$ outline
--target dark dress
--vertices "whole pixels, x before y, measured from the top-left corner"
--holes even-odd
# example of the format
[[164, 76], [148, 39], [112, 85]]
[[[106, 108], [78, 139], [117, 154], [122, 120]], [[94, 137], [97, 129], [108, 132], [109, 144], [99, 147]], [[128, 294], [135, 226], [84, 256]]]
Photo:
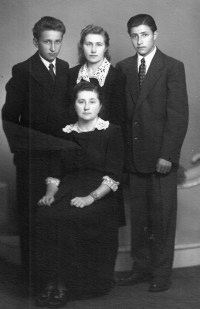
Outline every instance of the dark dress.
[[80, 298], [87, 297], [99, 296], [108, 292], [111, 287], [113, 279], [113, 275], [118, 246], [118, 228], [120, 224], [117, 196], [117, 192], [110, 191], [107, 195], [92, 204], [81, 209], [70, 205], [70, 200], [75, 197], [86, 196], [101, 185], [103, 176], [108, 176], [114, 180], [120, 182], [122, 173], [124, 153], [124, 149], [122, 135], [120, 127], [111, 124], [106, 130], [96, 130], [91, 132], [81, 133], [74, 132], [70, 133], [63, 133], [65, 139], [70, 140], [72, 146], [65, 150], [53, 153], [51, 166], [52, 170], [51, 176], [61, 179], [60, 187], [55, 197], [55, 201], [50, 207], [44, 206], [39, 208], [37, 216], [37, 247], [36, 256], [38, 272], [38, 282], [45, 285], [49, 280], [59, 278], [63, 279], [67, 287]]
[[[100, 117], [104, 120], [108, 120], [114, 124], [120, 125], [123, 131], [123, 129], [125, 118], [125, 86], [126, 80], [125, 76], [111, 65], [108, 72], [104, 85], [101, 88], [104, 97], [103, 108], [100, 113]], [[69, 81], [68, 88], [71, 95], [73, 92], [73, 88], [77, 83], [78, 74], [81, 67], [81, 65], [77, 65], [69, 70]], [[90, 78], [90, 82], [95, 85], [99, 85], [98, 79], [94, 78]]]

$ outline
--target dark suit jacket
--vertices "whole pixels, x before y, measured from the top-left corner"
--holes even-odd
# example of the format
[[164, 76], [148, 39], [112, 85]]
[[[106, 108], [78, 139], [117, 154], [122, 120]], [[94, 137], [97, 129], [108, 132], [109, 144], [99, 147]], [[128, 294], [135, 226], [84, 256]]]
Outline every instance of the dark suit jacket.
[[[103, 109], [101, 112], [100, 117], [105, 120], [109, 120], [111, 123], [119, 125], [123, 128], [124, 123], [125, 103], [125, 76], [112, 66], [111, 65], [103, 87], [101, 87], [104, 96]], [[76, 82], [81, 65], [77, 65], [69, 70], [69, 91], [72, 95], [73, 91], [73, 87], [77, 84]], [[98, 81], [95, 79], [90, 79], [94, 84], [98, 85]]]
[[12, 152], [17, 153], [20, 147], [20, 136], [24, 135], [24, 127], [32, 129], [27, 136], [29, 137], [23, 139], [23, 147], [27, 150], [34, 150], [31, 146], [31, 131], [37, 132], [38, 142], [41, 149], [41, 143], [39, 135], [39, 132], [44, 133], [42, 136], [43, 140], [48, 138], [49, 133], [53, 135], [60, 130], [66, 125], [66, 120], [68, 116], [67, 93], [68, 74], [69, 68], [68, 63], [57, 58], [56, 61], [56, 82], [54, 82], [50, 74], [38, 55], [38, 51], [34, 55], [27, 60], [14, 66], [12, 70], [12, 77], [8, 82], [6, 86], [7, 95], [6, 96], [6, 101], [2, 110], [2, 117], [4, 129]]
[[158, 48], [151, 63], [144, 80], [141, 91], [139, 93], [137, 54], [118, 63], [115, 67], [125, 74], [127, 79], [126, 93], [126, 169], [130, 172], [138, 171], [144, 173], [150, 173], [155, 172], [157, 159], [162, 158], [171, 161], [174, 166], [178, 165], [181, 147], [187, 130], [188, 120], [188, 103], [184, 67], [183, 63], [164, 54]]

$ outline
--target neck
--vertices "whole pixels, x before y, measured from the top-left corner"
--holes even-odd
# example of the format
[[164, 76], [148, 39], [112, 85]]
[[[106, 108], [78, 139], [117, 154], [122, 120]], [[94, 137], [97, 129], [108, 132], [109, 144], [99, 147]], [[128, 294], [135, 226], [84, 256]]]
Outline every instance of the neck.
[[87, 66], [89, 75], [95, 73], [99, 68], [102, 64], [104, 59], [103, 58], [100, 62], [96, 63], [87, 62]]
[[98, 120], [98, 116], [94, 119], [89, 121], [85, 121], [85, 120], [79, 118], [78, 122], [78, 126], [80, 130], [80, 131], [85, 132], [93, 131], [95, 128], [96, 124]]

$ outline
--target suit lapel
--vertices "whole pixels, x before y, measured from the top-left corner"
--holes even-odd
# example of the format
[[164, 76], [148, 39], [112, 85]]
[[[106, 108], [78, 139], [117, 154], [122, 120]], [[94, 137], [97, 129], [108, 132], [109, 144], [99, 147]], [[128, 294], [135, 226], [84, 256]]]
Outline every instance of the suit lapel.
[[140, 106], [156, 83], [162, 72], [161, 69], [163, 67], [163, 63], [162, 54], [157, 48], [157, 50], [154, 57], [153, 58], [143, 83], [142, 88], [139, 94], [136, 106], [136, 109]]
[[55, 83], [52, 78], [50, 74], [40, 58], [38, 54], [38, 52], [36, 52], [36, 54], [31, 57], [30, 60], [29, 69], [30, 73], [37, 82], [42, 85], [42, 87], [46, 89], [50, 94], [51, 95], [53, 95], [54, 91]]

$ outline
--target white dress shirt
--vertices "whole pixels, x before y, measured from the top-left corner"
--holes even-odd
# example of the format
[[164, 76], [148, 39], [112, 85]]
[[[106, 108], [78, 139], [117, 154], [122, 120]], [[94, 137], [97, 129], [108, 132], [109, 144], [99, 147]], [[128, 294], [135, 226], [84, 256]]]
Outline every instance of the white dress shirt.
[[50, 63], [52, 63], [54, 65], [53, 69], [54, 71], [55, 76], [56, 74], [56, 58], [51, 62], [50, 62], [49, 62], [42, 57], [41, 57], [40, 53], [39, 55], [42, 61], [48, 70], [49, 72], [49, 67]]
[[139, 71], [139, 67], [141, 63], [141, 59], [144, 58], [145, 60], [146, 72], [146, 74], [148, 70], [152, 60], [156, 52], [156, 48], [157, 50], [156, 45], [155, 47], [151, 52], [151, 53], [146, 56], [145, 57], [139, 54], [138, 55], [138, 73]]

